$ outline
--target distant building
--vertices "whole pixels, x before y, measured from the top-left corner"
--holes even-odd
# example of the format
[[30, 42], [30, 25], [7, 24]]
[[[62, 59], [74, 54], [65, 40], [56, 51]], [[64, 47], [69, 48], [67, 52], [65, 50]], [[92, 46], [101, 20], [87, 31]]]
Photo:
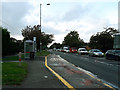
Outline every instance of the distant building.
[[113, 48], [116, 49], [120, 49], [120, 33], [116, 34], [114, 36], [114, 41]]

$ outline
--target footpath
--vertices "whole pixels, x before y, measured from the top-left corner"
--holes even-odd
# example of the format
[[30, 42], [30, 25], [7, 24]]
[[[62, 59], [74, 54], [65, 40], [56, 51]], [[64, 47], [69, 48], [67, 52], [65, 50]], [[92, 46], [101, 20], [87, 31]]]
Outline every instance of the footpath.
[[95, 77], [88, 73], [84, 71], [79, 68], [78, 68], [74, 65], [68, 62], [59, 56], [59, 55], [52, 54], [46, 57], [35, 57], [35, 59], [33, 60], [26, 60], [27, 63], [28, 61], [28, 75], [21, 84], [22, 85], [6, 86], [2, 86], [3, 90], [11, 89], [11, 88], [16, 90], [16, 88], [19, 89], [37, 89], [53, 89], [51, 88], [58, 89], [70, 89], [72, 88], [73, 90], [78, 89], [84, 88], [88, 89], [92, 88], [97, 89], [113, 89], [112, 87], [104, 83]]
[[8, 89], [13, 90], [13, 89], [15, 90], [19, 90], [17, 89], [22, 90], [27, 90], [25, 89], [30, 90], [36, 89], [34, 90], [38, 89], [37, 90], [43, 89], [56, 88], [67, 88], [60, 80], [45, 67], [45, 57], [44, 57], [38, 56], [40, 57], [35, 57], [34, 60], [26, 60], [24, 61], [28, 63], [28, 74], [27, 76], [21, 84], [22, 85], [11, 85], [13, 86], [8, 85], [2, 86], [3, 89], [1, 90], [10, 90]]

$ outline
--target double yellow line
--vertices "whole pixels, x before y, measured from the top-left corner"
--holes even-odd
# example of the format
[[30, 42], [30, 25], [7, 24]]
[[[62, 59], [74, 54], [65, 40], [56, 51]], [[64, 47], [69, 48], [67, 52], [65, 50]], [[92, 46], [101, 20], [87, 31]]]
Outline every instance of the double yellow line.
[[63, 82], [63, 84], [69, 88], [69, 89], [74, 90], [76, 89], [72, 86], [65, 80], [58, 74], [47, 65], [47, 56], [45, 56], [45, 66], [56, 76], [59, 80]]

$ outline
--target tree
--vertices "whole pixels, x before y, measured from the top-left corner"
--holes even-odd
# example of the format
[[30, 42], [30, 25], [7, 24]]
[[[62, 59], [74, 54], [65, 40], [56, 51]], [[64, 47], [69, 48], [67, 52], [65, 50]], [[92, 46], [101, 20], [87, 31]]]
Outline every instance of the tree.
[[91, 48], [97, 48], [103, 51], [104, 52], [109, 49], [112, 49], [113, 45], [113, 38], [110, 34], [106, 34], [100, 33], [102, 34], [96, 34], [95, 36], [93, 35], [90, 39], [90, 44], [89, 44]]
[[101, 33], [107, 34], [107, 33], [111, 35], [113, 38], [114, 33], [115, 34], [120, 32], [116, 29], [111, 27], [104, 27], [105, 31], [104, 31]]
[[79, 38], [79, 35], [77, 31], [71, 31], [71, 32], [67, 34], [64, 38], [63, 45], [67, 45], [71, 47], [80, 47], [84, 45], [84, 41], [83, 40]]
[[10, 32], [8, 32], [8, 30], [2, 27], [0, 27], [0, 30], [2, 30], [2, 54], [3, 56], [8, 55], [10, 55], [18, 53], [20, 51], [21, 51], [22, 48], [23, 50], [23, 46], [22, 41], [19, 41], [14, 38], [11, 37], [10, 39]]
[[55, 49], [60, 49], [62, 46], [62, 44], [58, 43], [53, 43], [50, 47], [50, 49], [57, 48]]
[[27, 28], [22, 29], [22, 34], [24, 38], [24, 41], [30, 39], [28, 40], [33, 40], [33, 36], [34, 37], [38, 38], [36, 40], [37, 46], [37, 50], [41, 49], [40, 48], [40, 41], [42, 44], [42, 49], [45, 49], [46, 48], [48, 44], [52, 43], [53, 39], [53, 35], [51, 34], [46, 34], [43, 32], [42, 32], [39, 30], [40, 26], [41, 25], [34, 25], [33, 27], [29, 26], [25, 27]]
[[10, 38], [10, 34], [7, 30], [7, 29], [0, 27], [0, 30], [2, 30], [2, 54], [3, 56], [8, 54], [9, 52], [8, 53], [9, 48]]
[[105, 31], [101, 32], [99, 32], [95, 35], [93, 35], [91, 36], [89, 46], [92, 48], [97, 48], [103, 51], [104, 52], [105, 52], [109, 49], [112, 49], [113, 47], [113, 35], [116, 33], [118, 33], [118, 30], [110, 27], [108, 28], [109, 27], [105, 28], [104, 27]]

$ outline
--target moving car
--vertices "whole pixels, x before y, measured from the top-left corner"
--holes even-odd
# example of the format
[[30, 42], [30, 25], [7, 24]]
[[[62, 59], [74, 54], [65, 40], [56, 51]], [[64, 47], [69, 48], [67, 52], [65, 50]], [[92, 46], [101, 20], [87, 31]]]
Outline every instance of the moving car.
[[105, 54], [106, 59], [107, 59], [120, 60], [120, 50], [108, 50]]
[[89, 52], [89, 56], [98, 56], [103, 57], [104, 56], [104, 52], [103, 54], [99, 49], [91, 49]]
[[73, 53], [77, 53], [77, 49], [75, 47], [71, 47], [73, 48], [70, 48], [70, 52]]
[[82, 55], [85, 54], [86, 54], [87, 56], [88, 52], [85, 48], [79, 48], [78, 51], [78, 53]]

